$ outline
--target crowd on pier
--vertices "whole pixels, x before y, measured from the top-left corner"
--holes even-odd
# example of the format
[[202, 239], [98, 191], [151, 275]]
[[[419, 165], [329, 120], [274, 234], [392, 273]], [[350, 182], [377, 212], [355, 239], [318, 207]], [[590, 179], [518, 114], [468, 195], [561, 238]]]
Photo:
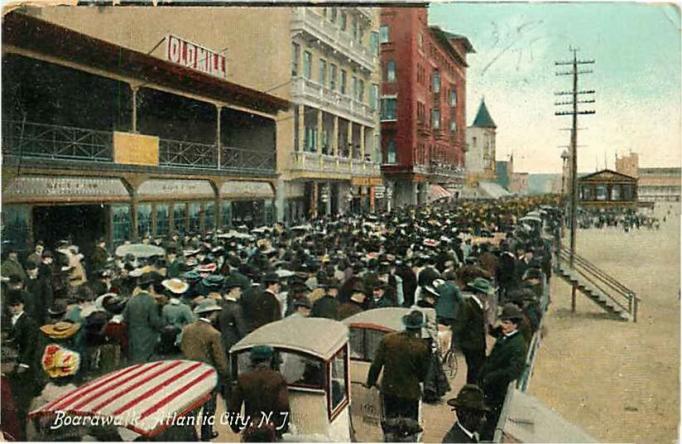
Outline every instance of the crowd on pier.
[[[541, 290], [551, 275], [552, 233], [558, 232], [561, 215], [552, 196], [489, 201], [438, 202], [381, 214], [350, 215], [314, 219], [300, 226], [239, 227], [204, 234], [175, 232], [167, 238], [144, 238], [140, 244], [126, 243], [111, 252], [102, 238], [88, 258], [67, 238], [52, 246], [37, 242], [33, 251], [21, 253], [8, 244], [3, 247], [2, 277], [3, 379], [2, 389], [3, 433], [16, 439], [79, 440], [84, 432], [69, 427], [54, 431], [39, 421], [27, 421], [27, 413], [91, 379], [133, 363], [180, 357], [210, 363], [219, 373], [227, 411], [240, 409], [242, 402], [273, 392], [268, 384], [278, 377], [271, 350], [254, 350], [252, 362], [273, 372], [257, 385], [231, 380], [228, 350], [244, 336], [266, 324], [288, 317], [321, 317], [340, 320], [364, 310], [387, 307], [414, 308], [405, 320], [405, 332], [424, 326], [418, 308], [434, 308], [440, 340], [465, 354], [468, 385], [447, 403], [456, 408], [459, 421], [444, 440], [482, 437], [490, 439], [509, 383], [521, 375], [526, 349], [542, 318]], [[389, 356], [389, 350], [410, 350], [410, 358], [375, 360], [366, 386], [376, 385], [376, 372], [384, 367], [384, 382], [380, 388], [386, 406], [393, 406], [398, 415], [410, 416], [408, 405], [423, 393], [391, 389], [385, 375], [414, 370], [414, 374], [396, 376], [399, 385], [403, 376], [428, 385], [429, 349], [408, 334], [380, 344]], [[613, 218], [637, 226], [638, 215], [601, 213], [595, 217], [607, 225]], [[543, 227], [519, 221], [530, 211], [542, 212], [547, 237], [543, 237]], [[210, 440], [218, 434], [211, 426], [203, 426], [197, 439]], [[498, 338], [493, 350], [486, 355], [486, 335]], [[215, 411], [216, 395], [203, 409]], [[420, 355], [418, 367], [406, 361]], [[282, 397], [271, 397], [273, 403], [282, 402]], [[234, 430], [248, 434], [250, 428]]]

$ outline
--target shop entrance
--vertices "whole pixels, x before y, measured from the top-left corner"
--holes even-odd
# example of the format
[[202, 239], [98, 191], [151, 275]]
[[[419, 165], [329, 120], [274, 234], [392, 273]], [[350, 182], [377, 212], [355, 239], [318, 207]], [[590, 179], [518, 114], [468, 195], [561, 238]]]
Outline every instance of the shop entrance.
[[71, 238], [73, 244], [77, 245], [86, 258], [90, 256], [94, 249], [96, 241], [107, 234], [107, 222], [109, 211], [108, 205], [66, 205], [62, 206], [37, 206], [33, 208], [33, 223], [34, 239], [44, 241], [48, 249], [53, 250], [59, 240]]

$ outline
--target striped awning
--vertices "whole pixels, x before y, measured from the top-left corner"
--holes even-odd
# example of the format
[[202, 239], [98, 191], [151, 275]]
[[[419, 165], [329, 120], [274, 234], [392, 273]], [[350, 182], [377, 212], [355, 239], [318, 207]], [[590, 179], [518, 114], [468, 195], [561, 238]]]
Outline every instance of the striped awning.
[[429, 195], [428, 197], [430, 201], [434, 201], [439, 199], [452, 197], [452, 193], [443, 187], [435, 184], [430, 185]]
[[180, 417], [203, 405], [209, 398], [217, 383], [217, 374], [214, 368], [202, 362], [182, 360], [166, 360], [134, 365], [111, 373], [96, 379], [31, 412], [28, 416], [54, 415], [61, 411], [66, 415], [89, 417], [91, 425], [109, 425], [125, 427], [144, 436], [151, 437], [157, 435], [173, 425], [174, 418]]

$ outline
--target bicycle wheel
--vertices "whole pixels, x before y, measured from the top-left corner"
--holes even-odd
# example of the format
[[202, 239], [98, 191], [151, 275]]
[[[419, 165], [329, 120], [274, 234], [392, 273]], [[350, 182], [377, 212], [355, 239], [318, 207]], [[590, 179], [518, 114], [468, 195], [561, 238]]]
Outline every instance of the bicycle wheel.
[[448, 350], [445, 355], [443, 361], [444, 372], [445, 371], [449, 378], [453, 378], [456, 376], [458, 369], [458, 363], [457, 358], [453, 350]]

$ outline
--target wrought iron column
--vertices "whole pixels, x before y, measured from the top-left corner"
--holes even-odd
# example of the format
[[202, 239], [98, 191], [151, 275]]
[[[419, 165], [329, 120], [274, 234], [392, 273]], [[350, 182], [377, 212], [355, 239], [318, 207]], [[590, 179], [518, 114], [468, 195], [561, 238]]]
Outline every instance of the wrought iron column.
[[222, 152], [221, 143], [221, 112], [222, 106], [219, 104], [215, 104], [216, 108], [216, 136], [217, 158], [217, 169], [221, 169]]
[[132, 109], [131, 124], [131, 128], [133, 133], [137, 133], [137, 93], [140, 87], [137, 85], [130, 84], [132, 95]]

